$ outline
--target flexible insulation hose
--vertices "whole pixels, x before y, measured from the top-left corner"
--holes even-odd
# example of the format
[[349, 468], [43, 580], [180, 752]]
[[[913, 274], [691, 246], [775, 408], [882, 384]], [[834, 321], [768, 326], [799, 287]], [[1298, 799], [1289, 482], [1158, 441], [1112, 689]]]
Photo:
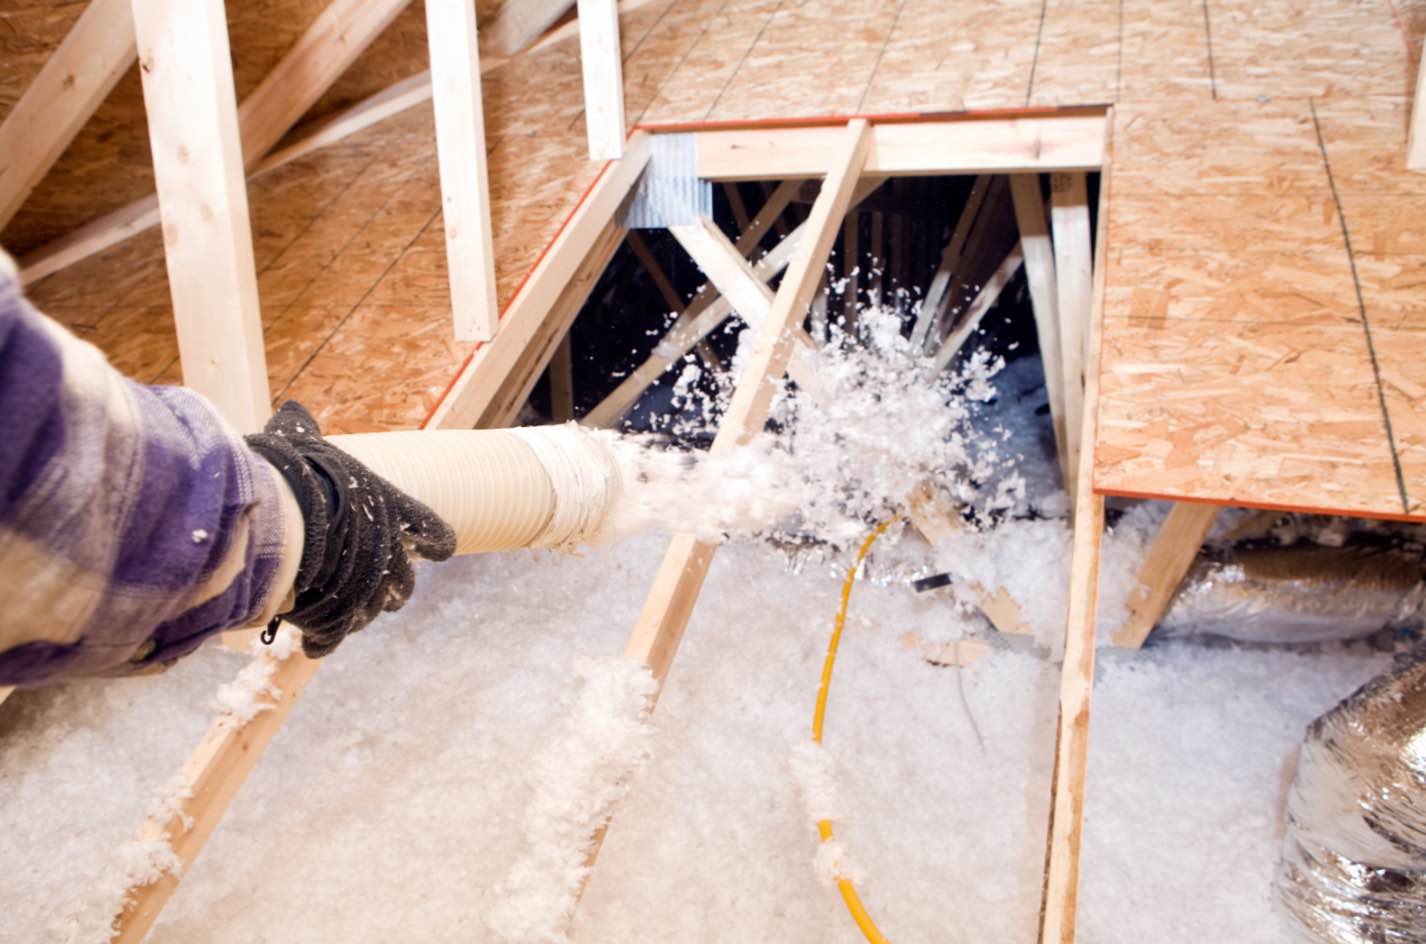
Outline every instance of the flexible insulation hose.
[[573, 547], [596, 536], [622, 487], [617, 462], [599, 434], [568, 424], [559, 426], [496, 430], [436, 430], [389, 432], [329, 436], [329, 440], [405, 492], [430, 506], [457, 534], [457, 554], [525, 548]]
[[[822, 741], [827, 700], [836, 659], [856, 576], [875, 541], [893, 524], [900, 519], [899, 514], [879, 524], [864, 539], [848, 572], [842, 588], [840, 605], [824, 661], [812, 724], [812, 741], [820, 745]], [[890, 944], [864, 906], [852, 881], [848, 877], [838, 876], [837, 885], [852, 918], [869, 942], [873, 944]], [[828, 842], [834, 837], [831, 821], [823, 819], [817, 822], [821, 842]]]

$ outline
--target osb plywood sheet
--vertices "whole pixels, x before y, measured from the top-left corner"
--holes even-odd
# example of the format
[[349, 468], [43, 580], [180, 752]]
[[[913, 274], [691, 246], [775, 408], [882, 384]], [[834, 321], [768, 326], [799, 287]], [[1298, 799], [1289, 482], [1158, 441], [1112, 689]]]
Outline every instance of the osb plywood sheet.
[[[852, 114], [861, 111], [868, 85], [897, 20], [901, 0], [784, 0], [769, 19], [738, 70], [709, 111], [711, 120], [773, 117], [790, 113]], [[770, 72], [781, 77], [773, 87], [767, 82]], [[836, 31], [824, 28], [829, 21], [837, 24]]]
[[[1426, 515], [1426, 425], [1419, 375], [1426, 351], [1426, 190], [1401, 164], [1406, 103], [1390, 98], [1131, 104], [1118, 109], [1113, 147], [1100, 426], [1096, 455], [1096, 487], [1107, 491], [1388, 515]], [[1310, 474], [1303, 455], [1340, 464], [1340, 472]]]
[[1415, 313], [1418, 319], [1411, 330], [1373, 327], [1373, 343], [1379, 363], [1382, 390], [1392, 422], [1395, 447], [1410, 515], [1426, 516], [1426, 357], [1422, 356], [1426, 346], [1423, 303], [1418, 301]]
[[1297, 507], [1305, 505], [1348, 513], [1403, 512], [1363, 333], [1357, 325], [1238, 323], [1228, 329], [1220, 322], [1183, 319], [1168, 323], [1125, 317], [1105, 322], [1100, 380], [1100, 432], [1096, 452], [1096, 488], [1115, 492], [1197, 498], [1222, 503]]
[[1030, 98], [1030, 105], [1056, 105], [1064, 103], [1104, 103], [1116, 101], [1120, 95], [1124, 9], [1120, 0], [1048, 0], [1044, 9], [1044, 20], [1039, 32], [1039, 50], [1035, 59]]
[[[1043, 7], [1041, 0], [950, 0], [906, 0], [886, 48], [871, 76], [862, 110], [871, 114], [913, 111], [956, 111], [968, 109], [1022, 107], [1028, 101]], [[860, 82], [860, 75], [844, 81]]]
[[1239, 98], [1274, 97], [1313, 98], [1408, 94], [1414, 85], [1401, 25], [1391, 0], [1211, 0], [1204, 8], [1210, 11], [1215, 84], [1218, 97]]

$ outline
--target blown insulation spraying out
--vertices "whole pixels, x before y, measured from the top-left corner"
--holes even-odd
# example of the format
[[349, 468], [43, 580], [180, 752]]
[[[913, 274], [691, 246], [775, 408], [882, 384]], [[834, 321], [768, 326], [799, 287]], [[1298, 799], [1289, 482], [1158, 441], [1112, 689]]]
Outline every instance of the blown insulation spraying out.
[[1278, 894], [1295, 920], [1316, 939], [1331, 944], [1418, 944], [1426, 939], [1426, 659], [1419, 658], [1366, 684], [1309, 726], [1288, 804], [1288, 825], [1276, 881]]

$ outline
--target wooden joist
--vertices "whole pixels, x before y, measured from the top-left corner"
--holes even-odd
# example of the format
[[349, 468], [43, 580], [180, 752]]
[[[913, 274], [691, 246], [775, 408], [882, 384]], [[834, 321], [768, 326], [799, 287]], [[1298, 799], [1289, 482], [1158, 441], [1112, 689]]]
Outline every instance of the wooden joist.
[[[604, 428], [617, 424], [642, 395], [673, 362], [701, 343], [732, 312], [727, 300], [718, 296], [711, 283], [704, 282], [686, 308], [680, 305], [670, 308], [680, 314], [650, 356], [580, 421], [587, 425]], [[798, 182], [784, 182], [770, 189], [764, 205], [741, 233], [735, 245], [744, 256], [755, 248], [769, 229], [775, 227], [799, 186]], [[796, 242], [784, 236], [782, 243], [754, 266], [759, 278], [766, 281], [787, 265]], [[636, 245], [630, 240], [637, 255], [642, 239]]]
[[[727, 454], [763, 430], [777, 381], [785, 371], [792, 352], [792, 330], [804, 318], [837, 233], [837, 227], [851, 203], [856, 183], [863, 171], [871, 141], [867, 121], [858, 118], [847, 125], [830, 156], [831, 171], [805, 225], [807, 229], [775, 298], [772, 310], [747, 361], [712, 446], [712, 454]], [[713, 556], [714, 546], [689, 535], [680, 535], [673, 541], [657, 573], [654, 584], [626, 648], [626, 656], [645, 665], [660, 683], [665, 679]]]
[[590, 159], [611, 160], [622, 156], [625, 139], [625, 119], [618, 7], [615, 0], [577, 0], [586, 127]]
[[526, 49], [543, 33], [557, 23], [575, 4], [575, 0], [506, 0], [489, 26], [488, 31], [493, 47], [508, 57]]
[[[252, 93], [244, 100], [238, 111], [243, 164], [251, 174], [273, 169], [430, 97], [428, 76], [414, 92], [409, 79], [365, 102], [358, 119], [327, 123], [269, 160], [262, 159], [410, 0], [333, 0]], [[132, 202], [30, 252], [20, 259], [22, 284], [28, 285], [157, 225], [160, 219], [156, 194]]]
[[[251, 176], [280, 167], [426, 101], [432, 96], [429, 70], [400, 81], [305, 130], [290, 143], [271, 152], [250, 169]], [[24, 255], [19, 261], [21, 283], [26, 286], [113, 246], [159, 223], [156, 197], [148, 196], [134, 201]], [[528, 54], [572, 38], [577, 32], [577, 20], [553, 28], [521, 54]], [[506, 64], [511, 58], [491, 55], [482, 58], [480, 66], [482, 75]], [[622, 0], [618, 7], [622, 16], [638, 9], [653, 0]], [[375, 36], [346, 34], [342, 42], [368, 44]], [[304, 44], [300, 41], [287, 58], [291, 59]], [[247, 114], [240, 108], [240, 118]]]
[[983, 174], [976, 177], [949, 241], [943, 249], [939, 265], [932, 277], [911, 335], [912, 342], [922, 348], [933, 341], [931, 329], [941, 316], [952, 278], [958, 273], [968, 253], [966, 245], [981, 207], [991, 187], [993, 177]]
[[631, 191], [648, 160], [650, 148], [647, 134], [637, 133], [630, 139], [624, 158], [608, 165], [545, 253], [503, 315], [494, 339], [479, 346], [463, 367], [433, 417], [434, 425], [443, 428], [469, 428], [475, 426], [505, 393], [522, 354], [544, 327], [563, 285], [577, 272], [612, 218], [618, 206]]
[[1065, 451], [1070, 469], [1077, 469], [1081, 440], [1077, 432], [1082, 426], [1085, 357], [1092, 303], [1092, 253], [1088, 202], [1085, 173], [1058, 173], [1051, 175], [1051, 223], [1055, 261], [1056, 297], [1059, 337], [1060, 376], [1064, 385], [1064, 420], [1067, 436]]
[[[680, 315], [648, 357], [594, 408], [581, 419], [582, 424], [598, 428], [606, 428], [616, 425], [649, 387], [676, 361], [695, 347], [730, 316], [733, 310], [730, 301], [710, 289], [699, 296]], [[766, 282], [787, 267], [803, 231], [799, 226], [753, 267], [759, 280]]]
[[468, 0], [428, 0], [425, 4], [447, 263], [455, 339], [485, 341], [493, 338], [499, 317], [478, 44], [474, 5]]
[[1064, 397], [1065, 387], [1061, 365], [1061, 349], [1054, 254], [1037, 174], [1021, 174], [1010, 177], [1010, 183], [1038, 339], [1062, 477], [1066, 492], [1074, 499], [1076, 470], [1070, 466]]
[[[1100, 554], [1104, 517], [1104, 498], [1093, 491], [1094, 448], [1084, 448], [1075, 472], [1077, 478], [1067, 619], [1064, 639], [1046, 865], [1039, 944], [1071, 944], [1075, 941], [1078, 897], [1080, 849], [1084, 825], [1085, 782], [1088, 762], [1091, 700], [1094, 672]], [[1101, 344], [1100, 321], [1104, 300], [1105, 226], [1108, 186], [1101, 186], [1099, 219], [1101, 228], [1096, 254], [1084, 409], [1080, 434], [1085, 444], [1094, 443], [1099, 386], [1098, 377]]]
[[937, 369], [945, 369], [979, 326], [985, 315], [995, 304], [1016, 273], [1023, 264], [1023, 256], [1018, 242], [982, 287], [956, 326], [940, 344], [934, 359]]
[[137, 57], [130, 0], [92, 0], [0, 125], [0, 229], [4, 228]]
[[1426, 55], [1422, 55], [1412, 106], [1406, 160], [1407, 170], [1426, 172]]
[[282, 138], [403, 10], [411, 0], [332, 0], [279, 62], [244, 100], [239, 112], [242, 131], [243, 166], [253, 168]]
[[574, 419], [574, 403], [572, 373], [571, 335], [567, 331], [555, 349], [548, 368], [548, 378], [551, 420], [556, 423], [565, 423]]
[[164, 229], [164, 245], [184, 383], [207, 397], [241, 432], [257, 432], [270, 414], [269, 390], [224, 4], [221, 0], [133, 0], [133, 11], [156, 185]]
[[[891, 176], [1046, 171], [1098, 171], [1104, 160], [1105, 115], [1096, 113], [1034, 117], [937, 120], [874, 125], [865, 173]], [[838, 125], [778, 129], [774, 136], [766, 128], [696, 131], [698, 175], [711, 181], [808, 178], [823, 175], [841, 130]]]
[[[770, 316], [775, 297], [766, 282], [727, 238], [712, 220], [704, 218], [695, 224], [671, 226], [669, 230], [745, 323], [758, 330], [763, 330]], [[793, 353], [786, 371], [803, 389], [815, 390], [817, 385], [813, 364], [804, 354], [815, 350], [816, 344], [799, 324], [792, 329], [793, 341], [803, 350]]]
[[1138, 583], [1128, 600], [1129, 618], [1115, 633], [1113, 639], [1117, 645], [1132, 648], [1139, 648], [1167, 609], [1213, 525], [1221, 506], [1180, 502], [1174, 504], [1152, 543], [1138, 575]]
[[[138, 838], [143, 841], [167, 841], [182, 867], [180, 872], [166, 874], [152, 883], [131, 889], [126, 905], [116, 920], [112, 944], [140, 944], [230, 805], [247, 776], [252, 772], [321, 663], [307, 658], [299, 651], [280, 661], [265, 653], [257, 657], [271, 663], [270, 691], [255, 695], [261, 710], [246, 722], [228, 714], [218, 717], [178, 775], [189, 795], [178, 812], [146, 822]], [[188, 4], [195, 0], [177, 0]]]

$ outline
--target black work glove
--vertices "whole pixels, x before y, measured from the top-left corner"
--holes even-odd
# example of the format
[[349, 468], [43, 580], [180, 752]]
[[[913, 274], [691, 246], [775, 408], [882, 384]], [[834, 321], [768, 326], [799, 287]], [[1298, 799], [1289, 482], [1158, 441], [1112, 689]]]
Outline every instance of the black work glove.
[[288, 400], [269, 421], [262, 432], [244, 437], [249, 447], [274, 465], [289, 485], [303, 514], [305, 543], [294, 586], [296, 596], [293, 609], [279, 618], [301, 628], [303, 652], [314, 659], [330, 653], [349, 634], [363, 628], [381, 612], [399, 609], [409, 598], [415, 583], [410, 554], [437, 561], [451, 557], [456, 543], [452, 529], [425, 505], [406, 494], [324, 439], [315, 420], [300, 404]]

